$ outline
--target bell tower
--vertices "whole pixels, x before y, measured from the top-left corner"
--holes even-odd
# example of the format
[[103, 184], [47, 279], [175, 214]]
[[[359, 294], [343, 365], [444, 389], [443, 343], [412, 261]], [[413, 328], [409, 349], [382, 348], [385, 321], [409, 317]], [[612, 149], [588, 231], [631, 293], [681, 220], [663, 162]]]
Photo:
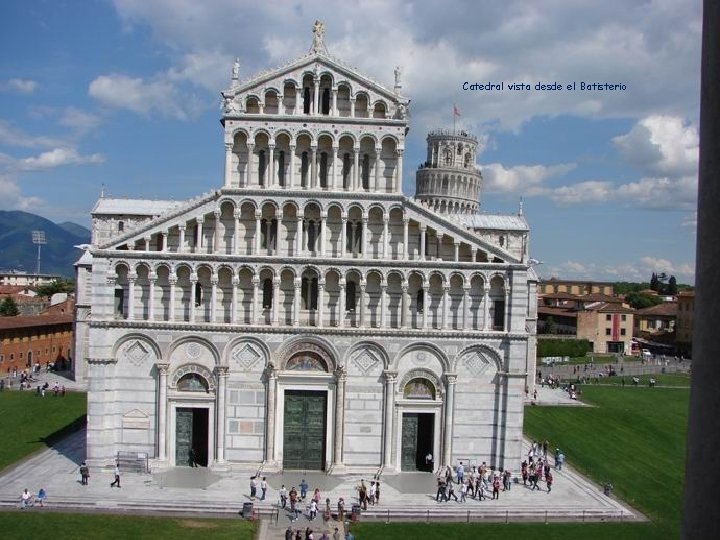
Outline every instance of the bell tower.
[[427, 161], [419, 167], [416, 176], [416, 191], [415, 198], [428, 206], [436, 212], [442, 214], [475, 214], [479, 207], [479, 200], [482, 177], [475, 163], [478, 143], [477, 137], [465, 131], [452, 131], [445, 129], [439, 129], [429, 133], [427, 139]]

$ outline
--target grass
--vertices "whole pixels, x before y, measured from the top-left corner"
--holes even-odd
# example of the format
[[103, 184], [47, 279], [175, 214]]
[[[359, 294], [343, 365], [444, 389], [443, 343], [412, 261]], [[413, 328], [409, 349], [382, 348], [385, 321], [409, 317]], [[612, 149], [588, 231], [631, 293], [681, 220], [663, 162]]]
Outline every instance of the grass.
[[678, 388], [630, 388], [584, 385], [582, 399], [596, 406], [584, 408], [550, 407], [526, 407], [525, 432], [529, 438], [550, 440], [553, 447], [561, 447], [570, 464], [600, 483], [611, 482], [616, 494], [643, 512], [652, 520], [647, 523], [569, 524], [418, 524], [358, 524], [352, 529], [358, 540], [386, 539], [439, 540], [449, 538], [460, 540], [488, 539], [549, 538], [556, 540], [605, 540], [661, 540], [678, 537], [684, 466], [684, 454], [689, 390]]
[[203, 538], [245, 540], [252, 540], [255, 536], [255, 523], [237, 519], [213, 520], [207, 519], [109, 515], [101, 514], [64, 514], [52, 512], [44, 513], [33, 509], [20, 515], [18, 510], [7, 512], [0, 512], [0, 530], [4, 539], [51, 538], [55, 540], [86, 538], [101, 538], [105, 540], [134, 538], [138, 539], [157, 540], [166, 538], [175, 540]]
[[79, 422], [86, 413], [86, 397], [85, 393], [67, 392], [65, 397], [53, 397], [50, 391], [44, 398], [38, 397], [34, 391], [14, 391], [6, 390], [0, 393], [0, 428], [4, 435], [0, 444], [0, 470], [30, 454], [45, 447], [61, 434], [63, 429], [75, 422]]

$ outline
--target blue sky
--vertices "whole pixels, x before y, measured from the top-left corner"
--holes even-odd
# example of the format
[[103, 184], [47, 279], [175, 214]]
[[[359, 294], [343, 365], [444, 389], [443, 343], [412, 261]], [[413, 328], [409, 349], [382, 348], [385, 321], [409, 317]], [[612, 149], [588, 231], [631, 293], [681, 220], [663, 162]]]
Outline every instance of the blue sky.
[[[483, 212], [516, 212], [521, 196], [531, 228], [531, 255], [545, 263], [537, 268], [542, 277], [615, 280], [648, 280], [652, 271], [674, 273], [681, 282], [694, 282], [701, 12], [700, 0], [612, 1], [541, 0], [536, 2], [451, 0], [442, 3], [359, 0], [332, 5], [317, 1], [260, 3], [237, 0], [37, 0], [15, 1], [0, 4], [0, 210], [30, 210], [56, 221], [70, 220], [89, 226], [89, 213], [103, 185], [110, 196], [183, 199], [222, 186], [223, 149], [218, 93], [228, 85], [232, 59], [240, 57], [242, 79], [306, 53], [310, 44], [312, 23], [318, 17], [326, 22], [329, 52], [391, 87], [394, 65], [403, 66], [403, 91], [411, 100], [411, 128], [406, 145], [405, 194], [414, 194], [414, 165], [424, 160], [427, 130], [452, 125], [453, 103], [462, 112], [458, 124], [478, 134], [485, 148], [477, 160], [485, 177], [480, 206]], [[463, 82], [624, 83], [624, 91], [500, 92], [462, 91]]]

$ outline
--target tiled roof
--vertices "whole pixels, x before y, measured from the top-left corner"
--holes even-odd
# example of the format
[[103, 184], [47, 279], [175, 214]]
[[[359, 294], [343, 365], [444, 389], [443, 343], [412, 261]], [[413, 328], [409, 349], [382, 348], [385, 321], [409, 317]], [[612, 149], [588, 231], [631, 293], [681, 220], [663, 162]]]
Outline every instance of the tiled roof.
[[512, 230], [525, 231], [529, 230], [529, 226], [523, 215], [507, 214], [470, 214], [466, 215], [451, 216], [461, 221], [468, 227], [476, 229], [486, 229], [508, 231]]
[[44, 314], [33, 316], [0, 317], [0, 330], [7, 330], [19, 328], [27, 328], [41, 326], [48, 326], [58, 324], [72, 324], [74, 314], [70, 312], [59, 314]]
[[577, 312], [573, 310], [568, 309], [559, 307], [539, 306], [538, 311], [539, 314], [552, 315], [575, 318], [577, 317]]
[[677, 303], [673, 302], [668, 302], [636, 310], [636, 313], [641, 316], [664, 316], [673, 317], [677, 315]]

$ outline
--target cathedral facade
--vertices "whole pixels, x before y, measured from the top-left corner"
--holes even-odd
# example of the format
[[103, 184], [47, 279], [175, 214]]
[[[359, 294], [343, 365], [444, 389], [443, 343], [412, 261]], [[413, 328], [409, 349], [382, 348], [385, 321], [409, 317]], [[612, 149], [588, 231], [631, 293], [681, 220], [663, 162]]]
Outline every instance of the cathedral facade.
[[401, 194], [409, 101], [403, 94], [399, 68], [392, 89], [372, 80], [327, 53], [321, 23], [316, 23], [311, 51], [285, 66], [241, 81], [236, 62], [229, 89], [222, 93], [225, 160], [224, 182], [220, 189], [183, 202], [100, 198], [92, 213], [93, 240], [77, 264], [76, 378], [88, 381], [88, 462], [98, 465], [111, 464], [118, 452], [146, 452], [155, 467], [186, 465], [191, 453], [200, 464], [219, 468], [254, 464], [266, 471], [293, 469], [344, 472], [432, 470], [459, 461], [481, 460], [499, 466], [517, 463], [521, 453], [524, 396], [535, 369], [536, 278], [528, 258], [528, 225], [522, 215], [478, 214], [482, 178], [476, 163], [477, 139], [469, 133], [439, 130], [428, 135], [427, 160], [417, 169], [415, 198]]

